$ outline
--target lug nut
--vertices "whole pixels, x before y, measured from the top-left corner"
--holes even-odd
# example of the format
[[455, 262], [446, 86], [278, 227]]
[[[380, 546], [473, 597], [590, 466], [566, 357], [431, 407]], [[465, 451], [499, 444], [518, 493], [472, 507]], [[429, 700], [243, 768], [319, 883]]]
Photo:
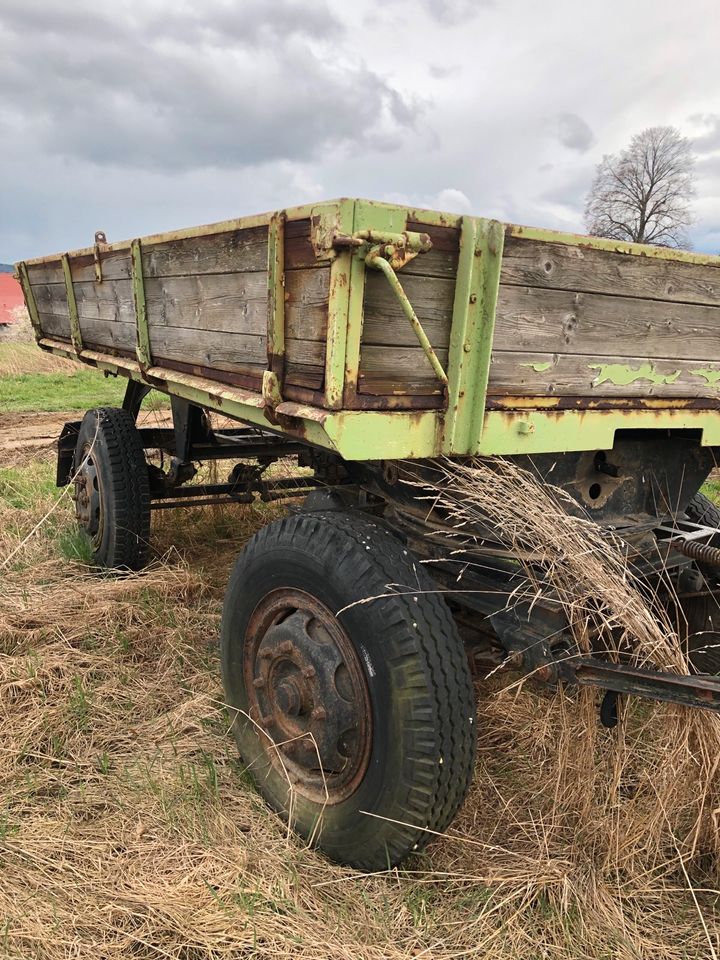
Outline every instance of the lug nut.
[[311, 719], [316, 720], [324, 720], [326, 717], [326, 710], [322, 707], [317, 707], [312, 710], [311, 715]]
[[255, 689], [260, 689], [266, 686], [266, 681], [262, 677], [258, 677], [253, 680], [253, 685]]
[[259, 656], [261, 659], [265, 659], [265, 660], [269, 659], [273, 656], [272, 655], [271, 651], [266, 648], [260, 651]]
[[302, 669], [302, 676], [307, 679], [312, 679], [316, 674], [315, 668], [311, 666]]
[[311, 752], [315, 752], [315, 744], [310, 739], [304, 739], [303, 742], [303, 748], [306, 752], [310, 753]]
[[283, 642], [280, 646], [280, 650], [282, 653], [289, 654], [293, 652], [293, 646], [292, 642], [288, 640]]

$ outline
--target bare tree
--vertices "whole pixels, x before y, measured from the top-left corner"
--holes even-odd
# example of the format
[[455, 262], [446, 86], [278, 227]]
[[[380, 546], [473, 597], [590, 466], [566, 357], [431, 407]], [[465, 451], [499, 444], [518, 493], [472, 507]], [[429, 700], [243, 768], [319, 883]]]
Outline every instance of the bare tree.
[[617, 154], [605, 155], [597, 167], [595, 177], [586, 201], [585, 222], [588, 233], [623, 241], [641, 242], [670, 247], [690, 246], [687, 231], [694, 221], [690, 203], [694, 195], [694, 157], [688, 140], [673, 126], [649, 127], [633, 137], [628, 147]]

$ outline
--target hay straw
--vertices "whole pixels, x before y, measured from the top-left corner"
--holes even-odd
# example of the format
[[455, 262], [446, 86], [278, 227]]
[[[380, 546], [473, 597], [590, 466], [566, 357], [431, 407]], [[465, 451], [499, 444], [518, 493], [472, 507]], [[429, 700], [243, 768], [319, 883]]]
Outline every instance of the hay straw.
[[[465, 807], [449, 831], [403, 869], [367, 876], [335, 866], [292, 836], [267, 809], [238, 763], [219, 684], [216, 643], [222, 598], [233, 557], [249, 534], [281, 509], [260, 507], [170, 512], [156, 519], [153, 535], [160, 559], [141, 575], [100, 579], [59, 553], [62, 511], [57, 510], [4, 571], [0, 602], [0, 954], [11, 958], [119, 960], [239, 960], [251, 957], [367, 960], [468, 957], [519, 960], [597, 958], [672, 960], [711, 956], [720, 936], [705, 824], [718, 795], [708, 784], [701, 829], [691, 838], [700, 802], [687, 775], [687, 755], [701, 730], [683, 720], [682, 744], [667, 744], [678, 724], [671, 710], [631, 712], [621, 732], [599, 731], [591, 697], [547, 696], [529, 687], [507, 691], [499, 675], [479, 686], [479, 748], [475, 782]], [[0, 555], [6, 555], [47, 512], [53, 498], [38, 492], [34, 506], [21, 509], [0, 502]], [[672, 830], [653, 796], [659, 788]], [[717, 758], [710, 743], [698, 767]], [[708, 929], [702, 928], [684, 868]], [[635, 826], [647, 815], [653, 822], [638, 833]]]

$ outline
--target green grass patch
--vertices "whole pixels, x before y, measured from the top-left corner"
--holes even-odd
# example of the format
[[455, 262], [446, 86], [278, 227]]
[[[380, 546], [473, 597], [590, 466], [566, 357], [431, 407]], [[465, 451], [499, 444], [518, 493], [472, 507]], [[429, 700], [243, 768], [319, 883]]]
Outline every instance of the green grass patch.
[[706, 481], [702, 488], [702, 492], [711, 500], [716, 504], [720, 506], [720, 478], [716, 477], [712, 477]]
[[[106, 377], [97, 370], [80, 368], [72, 372], [26, 373], [0, 377], [0, 412], [51, 412], [76, 410], [83, 411], [100, 406], [121, 406], [127, 382], [124, 377]], [[156, 393], [150, 395], [144, 402], [144, 409], [158, 409], [168, 405], [168, 399]]]
[[80, 369], [72, 373], [59, 372], [51, 373], [24, 374], [3, 377], [0, 381], [0, 411], [16, 412], [84, 410], [99, 406], [121, 406], [126, 380], [117, 378], [107, 378], [95, 370]]
[[39, 461], [33, 461], [22, 467], [0, 468], [0, 507], [5, 505], [21, 510], [35, 509], [42, 500], [49, 503], [60, 494], [55, 484], [54, 463]]

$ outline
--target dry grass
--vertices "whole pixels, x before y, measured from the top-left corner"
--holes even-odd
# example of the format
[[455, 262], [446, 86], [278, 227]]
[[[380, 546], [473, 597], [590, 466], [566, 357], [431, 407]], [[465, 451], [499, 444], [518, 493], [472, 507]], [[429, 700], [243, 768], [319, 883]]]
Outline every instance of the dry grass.
[[33, 374], [54, 373], [58, 372], [77, 373], [79, 367], [76, 362], [59, 357], [41, 350], [34, 342], [16, 342], [8, 343], [0, 342], [0, 376], [6, 377]]
[[[18, 551], [4, 572], [0, 605], [0, 946], [4, 957], [63, 958], [351, 958], [459, 957], [530, 958], [700, 958], [719, 950], [713, 847], [707, 832], [694, 826], [700, 805], [708, 808], [677, 779], [692, 772], [692, 761], [676, 759], [697, 754], [702, 727], [667, 710], [638, 706], [615, 733], [599, 729], [590, 697], [545, 696], [496, 678], [479, 688], [479, 751], [475, 786], [452, 832], [400, 871], [368, 877], [332, 865], [291, 836], [265, 808], [236, 759], [222, 705], [215, 646], [222, 594], [233, 557], [252, 530], [282, 508], [244, 508], [171, 513], [160, 518], [154, 534], [161, 559], [143, 575], [126, 579], [96, 578], [71, 560], [73, 541], [68, 512], [61, 506]], [[49, 464], [39, 464], [13, 480], [0, 503], [0, 561], [15, 549], [54, 503]], [[660, 798], [673, 825], [666, 830]]]

